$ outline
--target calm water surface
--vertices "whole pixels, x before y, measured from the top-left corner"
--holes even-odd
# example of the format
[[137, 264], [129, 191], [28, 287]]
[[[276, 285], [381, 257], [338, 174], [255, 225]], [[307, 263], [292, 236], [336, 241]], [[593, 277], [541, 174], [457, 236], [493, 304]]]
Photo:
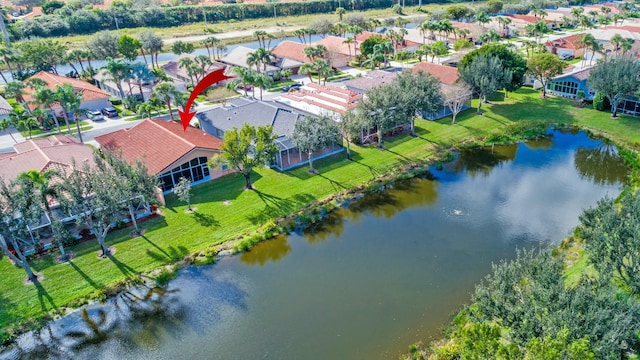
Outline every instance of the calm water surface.
[[[332, 215], [320, 226], [302, 235], [296, 234], [262, 243], [247, 253], [223, 259], [213, 266], [186, 268], [170, 285], [166, 293], [155, 293], [143, 304], [120, 297], [114, 306], [90, 307], [83, 317], [80, 311], [50, 326], [48, 331], [25, 336], [18, 344], [34, 356], [123, 359], [395, 359], [413, 342], [437, 337], [439, 329], [468, 301], [475, 285], [490, 271], [491, 263], [514, 257], [515, 249], [562, 241], [578, 223], [578, 214], [605, 195], [617, 196], [628, 171], [612, 147], [590, 139], [584, 134], [554, 132], [552, 138], [526, 144], [462, 153], [456, 161], [432, 172], [431, 179], [419, 179], [399, 185], [389, 191], [367, 197]], [[18, 357], [25, 352], [14, 347], [4, 352], [4, 357]], [[128, 304], [134, 311], [118, 316]], [[65, 335], [75, 329], [74, 338]], [[130, 321], [110, 320], [130, 317]]]

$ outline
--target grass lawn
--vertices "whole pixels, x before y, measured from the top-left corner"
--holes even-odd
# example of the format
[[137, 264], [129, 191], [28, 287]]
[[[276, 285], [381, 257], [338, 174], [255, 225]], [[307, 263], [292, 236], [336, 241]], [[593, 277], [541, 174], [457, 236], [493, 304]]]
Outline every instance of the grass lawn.
[[55, 264], [51, 255], [42, 257], [32, 262], [34, 269], [44, 275], [44, 280], [37, 286], [23, 286], [24, 271], [10, 264], [6, 257], [0, 261], [0, 273], [4, 275], [0, 285], [0, 328], [6, 330], [29, 319], [62, 307], [99, 289], [132, 276], [178, 260], [188, 254], [253, 231], [270, 219], [288, 214], [309, 203], [370, 180], [403, 163], [430, 157], [439, 146], [452, 146], [471, 138], [478, 139], [513, 122], [526, 120], [575, 124], [609, 134], [614, 139], [637, 146], [640, 141], [640, 120], [623, 116], [616, 120], [611, 120], [608, 113], [574, 107], [574, 101], [557, 98], [539, 99], [539, 92], [525, 88], [505, 99], [497, 98], [494, 103], [483, 105], [484, 116], [476, 116], [473, 108], [458, 116], [458, 125], [450, 125], [450, 117], [435, 122], [420, 120], [416, 122], [418, 137], [413, 138], [404, 133], [384, 141], [386, 150], [380, 150], [372, 146], [352, 146], [355, 161], [347, 161], [344, 155], [337, 155], [314, 162], [319, 175], [310, 175], [305, 167], [282, 173], [268, 169], [259, 169], [251, 176], [257, 191], [243, 191], [244, 181], [242, 175], [231, 175], [194, 187], [192, 194], [192, 204], [198, 210], [190, 214], [185, 213], [186, 205], [179, 202], [172, 196], [167, 196], [168, 206], [160, 209], [164, 215], [140, 224], [147, 231], [143, 237], [131, 239], [128, 228], [108, 235], [107, 242], [117, 250], [111, 259], [99, 259], [96, 255], [99, 246], [94, 240], [69, 249], [77, 255], [71, 263]]

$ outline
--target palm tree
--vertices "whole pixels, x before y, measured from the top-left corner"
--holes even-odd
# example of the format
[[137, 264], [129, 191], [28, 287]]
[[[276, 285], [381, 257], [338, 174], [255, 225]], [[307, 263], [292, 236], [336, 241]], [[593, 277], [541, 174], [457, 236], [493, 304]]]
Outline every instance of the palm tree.
[[346, 44], [348, 48], [349, 52], [349, 56], [351, 57], [351, 48], [350, 44], [351, 44], [356, 40], [352, 37], [347, 37], [343, 42], [343, 44]]
[[17, 126], [25, 131], [28, 131], [29, 137], [30, 140], [32, 137], [32, 132], [33, 128], [38, 126], [38, 122], [34, 116], [28, 116], [26, 113], [25, 116], [18, 117], [16, 122]]
[[357, 56], [357, 47], [358, 43], [357, 39], [357, 35], [362, 33], [364, 31], [362, 28], [362, 27], [356, 25], [350, 27], [349, 30], [353, 35], [354, 43], [354, 56]]
[[339, 16], [339, 21], [342, 22], [343, 18], [343, 17], [346, 12], [345, 8], [341, 7], [337, 7], [335, 11], [335, 14]]
[[54, 99], [59, 102], [63, 109], [63, 117], [65, 121], [69, 135], [71, 132], [69, 123], [68, 114], [71, 110], [67, 107], [67, 103], [75, 101], [76, 93], [72, 86], [69, 84], [65, 84], [62, 86], [57, 86], [54, 95]]
[[169, 111], [170, 117], [172, 121], [174, 120], [173, 111], [172, 113], [171, 103], [172, 99], [179, 95], [178, 91], [174, 85], [166, 82], [162, 82], [153, 89], [153, 95], [164, 102], [167, 106]]
[[[614, 50], [616, 54], [618, 54], [621, 47], [621, 45], [624, 41], [623, 37], [618, 33], [616, 33], [611, 37], [610, 42], [614, 47], [613, 51]], [[605, 7], [604, 8], [611, 10], [609, 8]]]
[[[16, 48], [5, 46], [2, 47], [0, 47], [0, 55], [7, 66], [11, 74], [12, 72], [12, 75], [14, 71], [11, 65], [11, 64], [15, 62], [19, 64], [18, 60], [20, 54], [18, 49], [17, 51]], [[18, 64], [18, 69], [20, 69], [20, 67]]]
[[491, 21], [491, 18], [483, 11], [479, 11], [476, 15], [476, 20], [481, 26], [483, 30], [485, 29], [485, 25]]
[[191, 72], [188, 71], [189, 67], [193, 65], [193, 59], [187, 56], [179, 59], [178, 63], [178, 67], [180, 68], [184, 68], [186, 70], [191, 82], [192, 86], [196, 86]]
[[269, 76], [263, 73], [261, 73], [254, 77], [253, 82], [254, 86], [256, 86], [260, 88], [260, 101], [264, 100], [263, 99], [262, 94], [263, 96], [263, 90], [267, 88], [273, 83], [273, 79]]
[[209, 58], [211, 58], [211, 51], [216, 45], [217, 44], [221, 42], [221, 40], [214, 36], [210, 36], [200, 41], [200, 44], [206, 47], [208, 54]]
[[258, 30], [254, 31], [253, 35], [257, 40], [260, 47], [264, 48], [268, 47], [266, 45], [266, 38], [268, 34], [266, 31], [262, 30]]
[[106, 59], [107, 63], [104, 68], [103, 75], [110, 81], [114, 82], [119, 92], [121, 98], [124, 99], [125, 98], [125, 94], [121, 83], [125, 78], [129, 70], [129, 65], [121, 59], [115, 60], [113, 58], [107, 57]]
[[261, 59], [259, 55], [255, 52], [251, 52], [247, 54], [247, 57], [246, 62], [250, 69], [254, 64], [256, 66], [256, 70], [259, 74], [260, 70], [260, 65]]
[[47, 87], [43, 86], [39, 86], [35, 91], [33, 95], [36, 105], [44, 107], [48, 109], [54, 121], [58, 131], [58, 133], [61, 133], [61, 130], [58, 118], [53, 108], [53, 104], [57, 102], [56, 93]]
[[633, 43], [634, 45], [635, 41], [633, 38], [625, 38], [621, 44], [621, 48], [623, 51], [623, 55], [627, 55], [629, 51], [633, 48]]
[[319, 84], [322, 77], [323, 81], [326, 86], [326, 81], [329, 76], [333, 75], [333, 70], [329, 62], [323, 59], [317, 59], [312, 63], [314, 68], [318, 76]]
[[63, 235], [57, 233], [56, 228], [53, 224], [54, 220], [57, 220], [55, 215], [51, 209], [50, 203], [48, 198], [55, 198], [59, 195], [58, 186], [54, 185], [51, 181], [54, 177], [60, 175], [57, 171], [51, 170], [46, 170], [41, 173], [36, 170], [29, 170], [18, 175], [18, 180], [21, 186], [27, 186], [35, 190], [40, 197], [45, 209], [47, 216], [49, 217], [54, 235], [61, 252], [61, 259], [65, 261], [67, 260], [67, 256], [65, 252], [63, 241]]
[[85, 109], [81, 109], [82, 102], [83, 98], [83, 94], [80, 92], [76, 94], [73, 88], [70, 84], [65, 84], [62, 86], [58, 86], [57, 88], [60, 95], [59, 99], [61, 104], [64, 108], [65, 118], [67, 113], [73, 113], [75, 123], [77, 129], [78, 137], [81, 143], [83, 142], [80, 125], [80, 121], [79, 117], [88, 111]]
[[12, 81], [7, 83], [5, 87], [5, 96], [10, 97], [8, 98], [13, 98], [25, 108], [25, 110], [29, 111], [29, 108], [26, 102], [24, 98], [25, 91], [24, 93], [25, 84], [20, 81]]
[[13, 123], [11, 119], [10, 118], [8, 119], [5, 118], [5, 119], [0, 120], [0, 130], [2, 131], [7, 130], [8, 133], [12, 139], [15, 143], [19, 143], [18, 142], [14, 137], [11, 131], [11, 127], [13, 126]]
[[[80, 65], [81, 71], [79, 74], [81, 75], [85, 73], [84, 65], [83, 64], [82, 59], [86, 57], [86, 53], [84, 50], [78, 49], [73, 49], [75, 50], [70, 50], [67, 54], [67, 63], [68, 61], [71, 65], [71, 61], [76, 62]], [[75, 66], [74, 69], [75, 71]]]
[[571, 13], [574, 20], [574, 26], [575, 26], [580, 23], [580, 18], [581, 16], [584, 12], [584, 8], [582, 7], [574, 7], [571, 9]]
[[305, 63], [300, 66], [300, 67], [298, 71], [298, 74], [302, 75], [306, 75], [308, 76], [311, 83], [313, 83], [313, 79], [312, 77], [313, 73], [315, 70], [313, 63]]
[[267, 65], [269, 65], [275, 61], [276, 57], [276, 55], [271, 52], [271, 51], [261, 47], [262, 48], [258, 48], [255, 52], [255, 56], [259, 59], [259, 63], [263, 64], [263, 69], [266, 73], [267, 67]]
[[130, 76], [133, 81], [138, 85], [139, 91], [141, 97], [141, 101], [145, 103], [144, 92], [143, 94], [142, 84], [151, 82], [155, 80], [155, 76], [148, 67], [147, 65], [140, 62], [137, 62], [130, 65]]
[[258, 74], [250, 69], [239, 67], [235, 67], [230, 71], [235, 74], [235, 78], [227, 83], [227, 88], [235, 90], [238, 86], [242, 86], [244, 93], [244, 97], [248, 96], [247, 89], [248, 85], [252, 84], [254, 77]]
[[583, 35], [580, 41], [583, 47], [583, 61], [587, 62], [586, 61], [587, 57], [587, 51], [593, 44], [597, 42], [595, 38], [592, 34], [588, 33], [584, 35]]

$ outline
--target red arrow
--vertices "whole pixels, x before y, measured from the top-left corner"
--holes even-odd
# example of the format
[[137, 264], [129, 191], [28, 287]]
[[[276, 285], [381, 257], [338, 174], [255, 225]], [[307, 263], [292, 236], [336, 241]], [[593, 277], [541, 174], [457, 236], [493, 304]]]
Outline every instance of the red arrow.
[[179, 115], [185, 131], [196, 112], [191, 112], [190, 110], [195, 99], [200, 93], [210, 86], [226, 79], [233, 78], [224, 75], [224, 69], [220, 69], [212, 72], [205, 76], [194, 88], [184, 108], [184, 111], [178, 110]]

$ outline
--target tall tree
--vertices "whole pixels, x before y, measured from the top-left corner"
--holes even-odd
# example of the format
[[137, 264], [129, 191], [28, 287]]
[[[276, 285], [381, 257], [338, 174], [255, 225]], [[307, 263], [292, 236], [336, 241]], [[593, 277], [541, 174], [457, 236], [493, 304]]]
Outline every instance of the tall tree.
[[25, 93], [24, 88], [27, 86], [23, 82], [14, 80], [6, 84], [5, 89], [5, 96], [9, 98], [14, 98], [18, 103], [22, 105], [25, 110], [29, 111], [28, 105], [24, 97]]
[[640, 79], [634, 75], [640, 73], [640, 63], [628, 57], [612, 57], [600, 63], [593, 68], [589, 74], [588, 83], [590, 88], [595, 91], [601, 93], [607, 97], [611, 104], [612, 110], [611, 118], [616, 118], [618, 107], [622, 101], [627, 96], [635, 94], [640, 88]]
[[158, 56], [164, 44], [162, 38], [156, 35], [152, 30], [148, 30], [140, 33], [139, 38], [142, 46], [141, 50], [145, 51], [150, 56], [152, 65], [154, 68], [158, 66]]
[[195, 49], [194, 45], [180, 40], [174, 42], [171, 47], [173, 53], [177, 55], [180, 55], [184, 53], [188, 54], [192, 53]]
[[128, 35], [121, 35], [118, 40], [118, 52], [123, 55], [126, 60], [133, 61], [137, 58], [139, 52], [142, 48], [142, 44], [139, 40]]
[[472, 51], [463, 57], [459, 64], [459, 67], [464, 67], [478, 56], [483, 55], [489, 55], [497, 57], [501, 61], [504, 68], [510, 71], [511, 76], [505, 85], [506, 91], [516, 91], [522, 84], [524, 76], [527, 70], [527, 63], [519, 53], [514, 51], [504, 44], [489, 44], [483, 46], [480, 48]]
[[14, 126], [12, 121], [9, 117], [4, 119], [0, 120], [0, 131], [2, 131], [6, 130], [14, 142], [14, 143], [18, 143], [18, 142], [15, 138], [10, 128]]
[[53, 233], [61, 253], [61, 260], [66, 261], [68, 260], [64, 245], [64, 234], [60, 231], [61, 228], [53, 225], [55, 221], [60, 221], [52, 210], [50, 203], [50, 199], [53, 200], [59, 197], [59, 186], [53, 183], [52, 180], [54, 177], [59, 176], [59, 172], [52, 170], [47, 170], [42, 172], [42, 173], [36, 170], [29, 170], [19, 175], [17, 181], [21, 188], [25, 189], [30, 188], [29, 190], [34, 191], [35, 195], [39, 197], [47, 215], [50, 220]]
[[58, 98], [64, 110], [65, 121], [67, 121], [67, 128], [69, 127], [68, 116], [69, 113], [73, 114], [74, 121], [76, 124], [76, 129], [78, 132], [78, 138], [82, 143], [82, 133], [80, 130], [80, 115], [86, 113], [86, 109], [81, 109], [82, 103], [82, 92], [78, 92], [76, 93], [71, 84], [65, 84], [61, 86], [59, 84], [56, 91], [58, 94]]
[[55, 101], [59, 103], [62, 108], [62, 112], [69, 135], [71, 132], [68, 115], [71, 111], [68, 107], [68, 103], [75, 101], [77, 95], [75, 89], [69, 84], [65, 84], [62, 86], [57, 86], [54, 93], [54, 97]]
[[527, 66], [528, 66], [528, 72], [536, 78], [542, 85], [543, 95], [546, 99], [546, 87], [549, 80], [553, 79], [556, 75], [562, 74], [565, 64], [557, 55], [545, 52], [536, 54], [529, 58]]
[[487, 98], [497, 90], [506, 86], [512, 77], [511, 71], [503, 66], [502, 62], [498, 57], [490, 55], [480, 55], [471, 62], [466, 64], [467, 65], [459, 68], [461, 78], [473, 88], [475, 92], [479, 94], [477, 113], [481, 115], [481, 106], [483, 101], [487, 103]]
[[[163, 101], [166, 105], [169, 111], [170, 116], [172, 121], [174, 120], [173, 112], [171, 107], [171, 103], [178, 95], [179, 97], [179, 92], [174, 85], [166, 82], [162, 82], [155, 87], [153, 91], [153, 96]], [[184, 110], [187, 111], [187, 109]]]
[[361, 121], [361, 120], [353, 110], [349, 110], [343, 115], [341, 117], [337, 124], [340, 131], [341, 136], [347, 144], [347, 159], [352, 160], [351, 154], [351, 150], [350, 146], [353, 138], [357, 138], [363, 127]]
[[212, 167], [227, 161], [230, 167], [238, 171], [245, 177], [245, 189], [253, 189], [251, 181], [251, 173], [254, 168], [264, 166], [273, 162], [278, 149], [275, 143], [277, 136], [273, 131], [272, 126], [258, 126], [257, 128], [245, 123], [241, 129], [234, 128], [225, 132], [221, 155], [213, 157], [211, 163]]
[[39, 223], [42, 215], [42, 208], [34, 193], [20, 189], [15, 183], [7, 185], [4, 179], [0, 179], [0, 214], [20, 214], [23, 216], [0, 216], [0, 246], [5, 254], [17, 265], [24, 269], [29, 280], [33, 283], [38, 282], [38, 278], [34, 273], [26, 257], [20, 244], [20, 239], [24, 239], [30, 236], [28, 228], [28, 225]]
[[326, 147], [331, 145], [336, 144], [340, 141], [340, 130], [334, 121], [327, 117], [322, 117], [306, 116], [295, 123], [292, 138], [293, 144], [297, 147], [300, 152], [307, 152], [309, 167], [309, 172], [315, 172], [312, 161], [314, 153], [321, 150]]
[[457, 82], [457, 83], [444, 87], [442, 91], [444, 101], [444, 105], [450, 109], [452, 113], [452, 124], [456, 124], [456, 119], [458, 112], [459, 114], [466, 104], [472, 97], [472, 91], [470, 86], [462, 81]]
[[58, 100], [54, 91], [45, 86], [40, 86], [35, 89], [33, 94], [34, 100], [37, 105], [48, 109], [55, 123], [58, 133], [61, 133], [61, 130], [57, 115], [53, 108], [53, 106]]
[[392, 83], [396, 87], [392, 88], [397, 101], [397, 111], [403, 112], [405, 117], [410, 119], [411, 129], [411, 135], [416, 137], [415, 126], [415, 118], [424, 116], [422, 114], [432, 114], [442, 108], [443, 101], [441, 94], [441, 85], [438, 79], [431, 75], [421, 71], [414, 75], [408, 71], [404, 71], [395, 78]]
[[86, 161], [81, 165], [74, 163], [71, 171], [63, 174], [63, 180], [62, 188], [65, 193], [60, 199], [65, 210], [76, 217], [78, 225], [88, 225], [101, 247], [101, 256], [106, 257], [110, 256], [110, 251], [107, 246], [106, 241], [107, 234], [115, 225], [116, 221], [123, 215], [123, 202], [127, 196], [124, 185], [116, 174], [99, 154], [95, 152], [94, 157], [95, 166], [91, 167]]
[[102, 31], [95, 34], [87, 43], [88, 49], [92, 51], [94, 55], [98, 58], [104, 59], [109, 58], [117, 58], [119, 53], [119, 34], [115, 32], [107, 31]]
[[404, 113], [398, 109], [396, 85], [391, 83], [369, 89], [366, 93], [366, 97], [357, 104], [357, 112], [363, 125], [370, 128], [376, 128], [377, 136], [377, 146], [382, 149], [382, 134], [392, 127], [406, 120]]
[[141, 101], [144, 102], [145, 100], [144, 93], [142, 87], [143, 84], [149, 83], [155, 80], [155, 76], [146, 64], [140, 62], [136, 62], [129, 65], [129, 77], [138, 85]]
[[154, 176], [150, 175], [146, 166], [145, 162], [139, 159], [133, 164], [128, 163], [117, 154], [109, 151], [103, 151], [104, 158], [120, 181], [123, 185], [124, 192], [128, 195], [126, 198], [130, 217], [132, 221], [136, 235], [140, 235], [141, 232], [138, 226], [137, 218], [135, 212], [136, 205], [148, 205], [148, 202], [154, 197], [156, 189], [159, 187], [159, 180]]
[[114, 82], [119, 92], [121, 99], [125, 99], [125, 93], [122, 87], [122, 82], [126, 77], [129, 72], [129, 65], [120, 59], [114, 60], [113, 58], [107, 57], [106, 60], [107, 62], [103, 70], [103, 74], [108, 80]]

